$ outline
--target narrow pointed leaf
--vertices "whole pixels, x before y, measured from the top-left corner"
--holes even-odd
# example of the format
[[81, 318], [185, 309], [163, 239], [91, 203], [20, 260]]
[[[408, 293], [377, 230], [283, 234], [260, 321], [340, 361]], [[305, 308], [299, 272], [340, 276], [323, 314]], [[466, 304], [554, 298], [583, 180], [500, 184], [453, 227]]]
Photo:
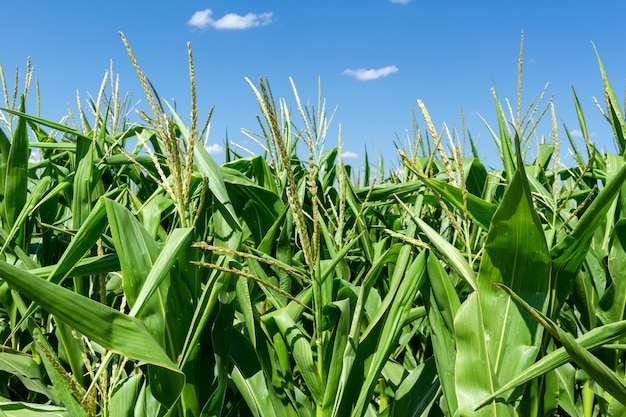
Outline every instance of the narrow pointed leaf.
[[104, 199], [100, 198], [97, 202], [75, 235], [48, 278], [49, 281], [58, 283], [62, 279], [66, 277], [69, 272], [78, 265], [78, 263], [95, 244], [102, 234], [107, 224], [106, 211]]
[[20, 212], [17, 216], [7, 237], [4, 244], [0, 250], [0, 256], [3, 254], [11, 241], [19, 231], [21, 227], [27, 219], [30, 214], [31, 216], [33, 210], [42, 198], [48, 187], [51, 181], [51, 177], [42, 177], [36, 184], [33, 190], [24, 204]]
[[63, 404], [73, 416], [82, 417], [89, 417], [89, 412], [88, 405], [83, 399], [84, 393], [76, 391], [73, 385], [72, 376], [66, 374], [58, 358], [50, 345], [39, 329], [33, 326], [31, 332], [33, 340], [48, 375], [52, 384]]
[[0, 260], [0, 277], [16, 290], [30, 298], [44, 309], [56, 316], [84, 335], [110, 350], [133, 359], [157, 365], [174, 371], [179, 372], [176, 366], [150, 334], [141, 321], [123, 314], [116, 310], [62, 287], [40, 278]]
[[542, 333], [538, 323], [534, 323], [505, 296], [494, 288], [492, 283], [504, 283], [515, 288], [531, 305], [542, 311], [546, 311], [550, 284], [550, 257], [543, 230], [533, 205], [529, 184], [519, 150], [519, 140], [516, 135], [516, 147], [518, 151], [518, 164], [517, 169], [492, 220], [477, 280], [478, 290], [471, 294], [458, 310], [454, 323], [457, 339], [457, 356], [455, 374], [460, 416], [500, 416], [513, 415], [513, 408], [501, 402], [493, 402], [476, 411], [476, 405], [533, 363], [538, 352]]
[[140, 315], [147, 302], [156, 292], [158, 288], [172, 268], [176, 261], [180, 252], [189, 245], [193, 229], [189, 228], [183, 229], [174, 229], [169, 236], [165, 244], [154, 263], [141, 289], [129, 314], [132, 316], [136, 316]]
[[563, 330], [545, 315], [531, 306], [527, 303], [513, 291], [505, 285], [497, 285], [497, 287], [505, 291], [512, 299], [515, 303], [525, 310], [551, 333], [556, 339], [560, 341], [571, 359], [579, 366], [596, 382], [619, 401], [623, 404], [626, 404], [626, 383], [623, 378], [587, 350], [569, 333]]
[[597, 50], [594, 45], [594, 49], [604, 85], [604, 91], [609, 118], [621, 154], [623, 155], [626, 150], [626, 122], [622, 113], [620, 104], [609, 80]]
[[596, 230], [602, 223], [612, 203], [626, 180], [626, 165], [624, 165], [613, 178], [610, 178], [597, 196], [591, 203], [569, 234], [560, 242], [552, 248], [551, 253], [553, 268], [552, 277], [556, 298], [552, 300], [551, 317], [557, 315], [560, 308], [569, 294], [575, 279], [585, 258]]
[[[498, 390], [478, 404], [477, 407], [480, 407], [506, 392], [516, 388], [529, 381], [555, 369], [565, 364], [570, 361], [570, 357], [563, 346], [547, 354], [510, 381], [504, 385]], [[626, 320], [609, 324], [595, 328], [576, 339], [577, 343], [584, 348], [590, 351], [594, 349], [618, 339], [626, 334]]]
[[[467, 213], [471, 219], [477, 222], [484, 230], [488, 230], [493, 216], [497, 207], [495, 204], [488, 202], [473, 194], [467, 193], [466, 197]], [[424, 177], [423, 176], [422, 180], [427, 186], [442, 196], [446, 201], [452, 203], [458, 210], [465, 211], [465, 206], [462, 190], [447, 183]]]
[[[1, 173], [4, 177], [3, 181], [4, 185], [4, 189], [1, 193], [4, 198], [2, 202], [4, 215], [5, 227], [13, 225], [26, 202], [27, 196], [28, 166], [28, 162], [30, 154], [27, 128], [25, 118], [20, 117], [14, 132], [6, 163], [6, 171]], [[25, 96], [21, 95], [20, 111], [23, 112], [25, 105]]]

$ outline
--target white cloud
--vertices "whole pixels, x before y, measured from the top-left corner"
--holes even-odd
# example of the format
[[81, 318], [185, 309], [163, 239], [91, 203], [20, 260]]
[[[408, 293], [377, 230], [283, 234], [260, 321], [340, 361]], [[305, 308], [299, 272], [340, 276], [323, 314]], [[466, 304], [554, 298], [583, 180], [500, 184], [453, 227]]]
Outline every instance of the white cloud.
[[349, 151], [346, 151], [342, 153], [342, 158], [345, 159], [358, 159], [359, 157], [359, 155], [357, 153]]
[[574, 137], [583, 137], [582, 131], [575, 129], [577, 130], [574, 130], [570, 131], [570, 134]]
[[202, 29], [209, 27], [220, 30], [238, 30], [267, 25], [271, 23], [273, 14], [272, 12], [263, 13], [259, 14], [251, 13], [242, 16], [234, 13], [229, 13], [218, 19], [213, 19], [213, 13], [211, 9], [204, 9], [206, 10], [196, 11], [187, 23], [192, 26]]
[[[583, 135], [582, 131], [578, 129], [575, 129], [570, 131], [571, 136], [576, 137], [582, 138], [583, 136]], [[593, 131], [592, 132], [588, 132], [589, 136], [589, 137], [593, 137], [597, 135], [597, 132]]]
[[389, 0], [393, 3], [402, 4], [407, 4], [412, 0]]
[[355, 77], [356, 79], [364, 81], [368, 80], [372, 80], [387, 76], [398, 71], [398, 68], [394, 65], [389, 66], [377, 69], [364, 69], [362, 68], [354, 70], [352, 69], [346, 69], [343, 74]]
[[218, 144], [211, 144], [206, 147], [208, 153], [212, 155], [218, 155], [224, 153], [224, 148], [222, 145]]

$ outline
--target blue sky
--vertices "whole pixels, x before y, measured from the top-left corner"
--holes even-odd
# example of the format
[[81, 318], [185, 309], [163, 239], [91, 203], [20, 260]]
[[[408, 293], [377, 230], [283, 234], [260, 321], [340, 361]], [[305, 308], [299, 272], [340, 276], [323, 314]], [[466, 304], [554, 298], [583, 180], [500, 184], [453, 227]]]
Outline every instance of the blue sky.
[[[95, 95], [111, 59], [124, 91], [131, 91], [140, 108], [147, 106], [118, 32], [122, 30], [133, 48], [140, 65], [164, 99], [175, 99], [182, 114], [188, 114], [189, 87], [186, 43], [191, 42], [194, 51], [201, 116], [215, 105], [209, 144], [217, 159], [227, 131], [230, 139], [255, 149], [240, 128], [260, 132], [255, 117], [259, 113], [254, 95], [243, 78], [268, 77], [274, 94], [295, 105], [288, 77], [293, 77], [302, 100], [316, 102], [318, 76], [329, 112], [338, 107], [327, 139], [326, 148], [335, 146], [340, 125], [345, 149], [355, 165], [363, 162], [364, 150], [384, 158], [387, 164], [397, 164], [394, 142], [402, 143], [407, 131], [412, 132], [412, 112], [419, 98], [425, 103], [438, 130], [445, 124], [460, 129], [462, 110], [472, 137], [477, 138], [482, 159], [489, 165], [498, 165], [497, 149], [479, 114], [493, 125], [496, 116], [490, 88], [495, 85], [501, 98], [507, 97], [515, 104], [518, 53], [521, 33], [525, 36], [523, 106], [549, 82], [548, 94], [554, 96], [558, 120], [573, 130], [578, 129], [570, 87], [575, 87], [598, 147], [614, 150], [610, 129], [596, 108], [592, 96], [603, 102], [602, 84], [592, 45], [596, 45], [619, 97], [624, 89], [626, 50], [622, 31], [626, 2], [538, 1], [491, 1], [473, 2], [402, 0], [352, 1], [170, 1], [134, 2], [115, 0], [104, 2], [34, 0], [3, 3], [3, 31], [5, 38], [0, 49], [0, 61], [9, 74], [18, 66], [23, 70], [29, 55], [41, 86], [42, 117], [59, 121], [74, 104], [75, 93]], [[418, 113], [418, 125], [425, 131], [425, 123]], [[538, 134], [549, 135], [549, 124]]]

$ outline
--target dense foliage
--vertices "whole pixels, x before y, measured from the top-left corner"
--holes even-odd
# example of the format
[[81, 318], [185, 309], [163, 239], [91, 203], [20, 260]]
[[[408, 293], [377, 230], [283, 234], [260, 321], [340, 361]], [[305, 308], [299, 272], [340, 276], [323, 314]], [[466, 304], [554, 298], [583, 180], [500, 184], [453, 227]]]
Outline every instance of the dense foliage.
[[[599, 152], [590, 141], [584, 117], [574, 92], [585, 149], [581, 153], [566, 126], [565, 133], [577, 165], [565, 168], [559, 161], [560, 140], [553, 106], [540, 95], [522, 112], [520, 91], [516, 109], [502, 105], [494, 90], [498, 126], [490, 128], [504, 169], [487, 173], [471, 140], [470, 154], [463, 154], [454, 131], [437, 132], [424, 105], [417, 101], [427, 130], [416, 128], [413, 141], [398, 147], [400, 167], [387, 172], [380, 166], [356, 170], [343, 162], [341, 145], [324, 151], [329, 122], [323, 100], [316, 106], [303, 106], [294, 87], [295, 105], [274, 99], [266, 80], [249, 82], [260, 108], [260, 135], [250, 135], [264, 150], [263, 155], [249, 157], [242, 148], [226, 142], [226, 160], [220, 167], [204, 148], [207, 125], [199, 125], [192, 55], [189, 48], [192, 117], [188, 123], [158, 97], [122, 36], [150, 104], [138, 123], [128, 123], [129, 103], [111, 74], [104, 79], [99, 95], [60, 124], [25, 111], [31, 74], [28, 68], [24, 90], [10, 89], [1, 70], [5, 100], [0, 131], [0, 415], [101, 416], [596, 416], [625, 416], [624, 354], [626, 290], [626, 119], [598, 58], [606, 96], [605, 115], [615, 134], [617, 154]], [[553, 122], [552, 134], [536, 146], [536, 126], [544, 116]]]

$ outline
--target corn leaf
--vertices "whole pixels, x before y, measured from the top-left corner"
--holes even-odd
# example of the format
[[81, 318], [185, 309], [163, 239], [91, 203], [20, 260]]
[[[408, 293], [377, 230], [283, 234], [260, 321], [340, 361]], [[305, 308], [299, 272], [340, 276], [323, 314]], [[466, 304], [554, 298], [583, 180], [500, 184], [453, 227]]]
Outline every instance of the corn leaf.
[[[393, 415], [398, 416], [417, 417], [425, 415], [432, 407], [437, 398], [438, 392], [440, 388], [437, 369], [434, 362], [432, 357], [421, 363], [414, 369], [409, 370], [407, 375], [402, 381], [395, 394], [395, 400], [393, 406]], [[451, 412], [450, 415], [455, 415]]]
[[70, 417], [71, 415], [66, 408], [52, 405], [32, 403], [22, 402], [4, 402], [0, 404], [0, 412], [2, 417], [6, 416], [9, 417], [29, 417], [33, 416], [40, 417]]
[[46, 192], [51, 182], [51, 177], [45, 177], [38, 181], [33, 190], [24, 203], [11, 228], [3, 246], [0, 250], [0, 256], [3, 254], [15, 236], [19, 231], [28, 217], [33, 211]]
[[16, 376], [29, 391], [43, 394], [51, 399], [51, 396], [42, 378], [41, 371], [36, 361], [31, 357], [24, 355], [2, 352], [0, 354], [0, 370]]
[[79, 137], [77, 141], [75, 163], [77, 167], [73, 183], [72, 213], [73, 229], [79, 229], [82, 224], [90, 214], [92, 206], [92, 193], [94, 185], [94, 161], [95, 143], [91, 140]]
[[613, 232], [613, 236], [610, 253], [608, 259], [608, 266], [610, 274], [611, 283], [602, 297], [599, 304], [605, 319], [610, 322], [621, 321], [624, 317], [624, 312], [626, 308], [626, 219], [620, 219], [615, 225]]
[[[467, 213], [471, 219], [477, 222], [484, 230], [488, 230], [493, 216], [497, 207], [495, 204], [488, 202], [470, 193], [466, 195], [466, 201]], [[462, 190], [447, 183], [424, 177], [421, 179], [427, 186], [440, 195], [448, 202], [454, 205], [459, 211], [465, 211], [465, 204]]]
[[609, 118], [618, 146], [619, 152], [622, 156], [626, 150], [626, 121], [622, 112], [619, 102], [606, 73], [598, 52], [594, 45], [594, 49], [604, 85], [604, 91]]
[[40, 306], [89, 338], [110, 350], [124, 356], [156, 365], [179, 373], [178, 369], [161, 347], [150, 334], [143, 323], [137, 319], [123, 314], [116, 310], [50, 282], [37, 277], [28, 272], [0, 260], [0, 277], [17, 291], [30, 298]]
[[[547, 373], [569, 362], [571, 359], [563, 346], [548, 353], [499, 389], [476, 406], [479, 407], [500, 396], [504, 393], [513, 389], [531, 380]], [[609, 324], [595, 328], [576, 339], [576, 342], [582, 347], [590, 351], [603, 345], [609, 343], [626, 335], [626, 320]]]
[[135, 374], [122, 381], [116, 389], [111, 397], [110, 404], [109, 403], [110, 410], [109, 417], [125, 417], [133, 415], [133, 411], [139, 411], [140, 409], [137, 405], [140, 388], [145, 376], [139, 374]]
[[513, 407], [501, 402], [493, 402], [476, 411], [475, 405], [531, 365], [537, 355], [541, 341], [541, 326], [531, 322], [524, 312], [515, 307], [511, 300], [493, 287], [492, 283], [504, 283], [516, 289], [533, 306], [544, 311], [547, 307], [550, 279], [550, 258], [543, 230], [533, 205], [530, 189], [519, 149], [519, 140], [516, 136], [516, 147], [518, 151], [518, 164], [517, 169], [492, 220], [477, 280], [478, 287], [459, 308], [454, 321], [457, 350], [455, 373], [457, 396], [461, 416], [513, 416]]
[[591, 203], [574, 227], [558, 244], [551, 249], [551, 253], [553, 268], [552, 277], [555, 295], [552, 301], [550, 317], [555, 317], [572, 289], [574, 281], [586, 256], [596, 229], [601, 225], [612, 203], [626, 180], [626, 165], [624, 165], [614, 177], [610, 178], [597, 196]]
[[[225, 186], [221, 171], [213, 159], [204, 147], [199, 146], [195, 148], [194, 157], [194, 161], [201, 174], [207, 177], [209, 190], [210, 190], [218, 203], [216, 208], [223, 218], [223, 220], [232, 230], [242, 230], [232, 203]], [[229, 235], [225, 234], [219, 237], [224, 238]]]
[[455, 289], [448, 275], [440, 264], [438, 259], [431, 252], [428, 256], [427, 265], [428, 278], [431, 289], [427, 305], [429, 323], [432, 330], [432, 336], [433, 354], [436, 365], [438, 378], [441, 386], [448, 411], [452, 415], [456, 414], [458, 407], [455, 385], [455, 374], [454, 370], [456, 354], [456, 350], [454, 334], [454, 319], [461, 304]]
[[[10, 147], [8, 151], [8, 155], [1, 157], [4, 159], [5, 169], [0, 175], [4, 176], [3, 181], [4, 188], [1, 192], [2, 198], [2, 204], [3, 218], [5, 227], [14, 224], [26, 201], [27, 197], [28, 165], [30, 154], [26, 118], [20, 117], [13, 135]], [[20, 104], [20, 112], [24, 112], [25, 102], [26, 97], [22, 94]]]
[[89, 417], [89, 405], [84, 397], [84, 390], [78, 390], [72, 376], [66, 373], [54, 351], [39, 329], [34, 326], [31, 321], [31, 332], [35, 345], [54, 388], [63, 404], [73, 416], [82, 417]]
[[53, 270], [47, 279], [52, 282], [57, 283], [63, 279], [75, 268], [79, 265], [79, 262], [94, 245], [101, 236], [107, 224], [106, 210], [104, 198], [100, 198], [96, 203], [91, 211], [75, 235], [65, 251], [61, 256]]
[[565, 350], [571, 359], [584, 370], [586, 371], [589, 376], [622, 404], [626, 404], [626, 384], [623, 378], [587, 350], [569, 333], [563, 330], [554, 322], [545, 315], [531, 306], [508, 287], [500, 284], [496, 284], [497, 288], [504, 290], [512, 299], [516, 304], [525, 310], [535, 319], [551, 333], [553, 337], [562, 343]]

